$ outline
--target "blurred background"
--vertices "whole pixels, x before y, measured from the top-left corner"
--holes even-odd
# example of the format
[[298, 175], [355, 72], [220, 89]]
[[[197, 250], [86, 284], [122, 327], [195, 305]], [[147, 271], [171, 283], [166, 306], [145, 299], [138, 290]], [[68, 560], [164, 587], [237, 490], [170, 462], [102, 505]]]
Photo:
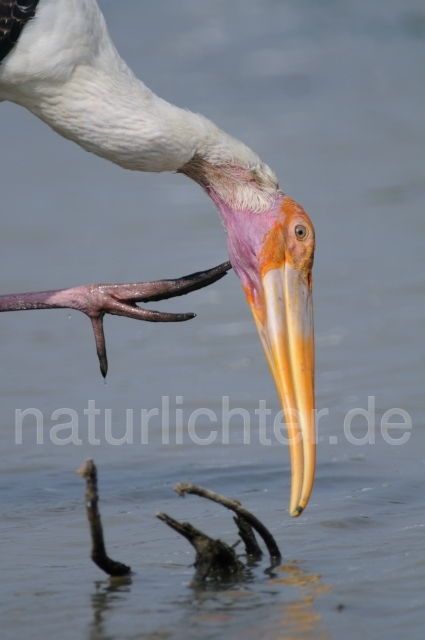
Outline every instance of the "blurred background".
[[[289, 451], [275, 439], [269, 422], [270, 447], [259, 445], [254, 412], [262, 398], [275, 414], [280, 408], [240, 283], [233, 272], [210, 288], [155, 307], [197, 313], [197, 319], [181, 325], [155, 325], [107, 316], [105, 323], [110, 369], [105, 386], [99, 372], [89, 321], [75, 312], [49, 311], [0, 315], [1, 403], [0, 547], [4, 574], [2, 601], [7, 638], [34, 637], [146, 638], [357, 637], [420, 638], [424, 623], [425, 564], [423, 558], [425, 443], [424, 405], [425, 361], [425, 156], [425, 8], [422, 0], [160, 0], [100, 0], [100, 5], [118, 51], [142, 80], [162, 98], [205, 115], [250, 146], [276, 171], [282, 190], [302, 204], [315, 224], [317, 245], [314, 272], [317, 408], [330, 410], [320, 421], [317, 478], [311, 504], [300, 520], [289, 520]], [[224, 230], [215, 209], [198, 186], [180, 175], [129, 173], [87, 153], [60, 137], [20, 107], [2, 102], [0, 135], [1, 163], [0, 293], [60, 288], [93, 282], [130, 282], [181, 276], [227, 260]], [[232, 591], [194, 594], [189, 590], [191, 550], [152, 516], [160, 508], [232, 543], [236, 538], [228, 515], [193, 498], [180, 504], [170, 491], [175, 481], [192, 481], [240, 499], [271, 527], [286, 557], [282, 572], [270, 577], [261, 565], [254, 568], [249, 582]], [[101, 473], [102, 509], [114, 556], [139, 571], [131, 586], [113, 591], [87, 559], [88, 545], [81, 482], [72, 472], [87, 456], [94, 457]], [[220, 415], [222, 396], [230, 396], [230, 407], [244, 407], [252, 417], [252, 443], [244, 446], [240, 420], [232, 422], [230, 445], [197, 446], [186, 437], [182, 446], [173, 440], [175, 396], [182, 396], [185, 421], [192, 410], [204, 406]], [[135, 444], [90, 446], [85, 411], [91, 399], [101, 411], [112, 409], [113, 436], [124, 436], [127, 408], [135, 414]], [[368, 396], [376, 398], [376, 443], [356, 447], [344, 437], [343, 420], [350, 408], [368, 408]], [[78, 413], [82, 445], [53, 446], [48, 438], [52, 411], [69, 407]], [[407, 411], [413, 424], [409, 441], [401, 446], [389, 446], [378, 429], [382, 415], [392, 407]], [[170, 446], [160, 444], [160, 418], [153, 419], [149, 447], [140, 443], [140, 410], [161, 407], [161, 396], [170, 396]], [[37, 446], [34, 426], [24, 427], [23, 445], [15, 445], [15, 409], [40, 409], [45, 419], [45, 443]], [[359, 439], [366, 434], [365, 418], [356, 418], [351, 432]], [[200, 438], [209, 435], [212, 423], [198, 419]]]

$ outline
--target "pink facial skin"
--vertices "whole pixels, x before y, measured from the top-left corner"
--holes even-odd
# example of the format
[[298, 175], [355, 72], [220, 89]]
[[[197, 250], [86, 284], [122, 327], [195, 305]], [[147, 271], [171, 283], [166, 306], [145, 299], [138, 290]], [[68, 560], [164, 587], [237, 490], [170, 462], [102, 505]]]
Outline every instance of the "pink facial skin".
[[281, 204], [286, 195], [280, 190], [267, 213], [254, 213], [248, 210], [242, 211], [235, 211], [217, 198], [214, 194], [210, 194], [221, 214], [227, 231], [227, 244], [231, 263], [234, 270], [240, 279], [245, 291], [249, 291], [253, 301], [258, 306], [262, 298], [262, 290], [259, 257], [263, 248], [266, 234], [270, 232], [277, 220], [282, 220]]

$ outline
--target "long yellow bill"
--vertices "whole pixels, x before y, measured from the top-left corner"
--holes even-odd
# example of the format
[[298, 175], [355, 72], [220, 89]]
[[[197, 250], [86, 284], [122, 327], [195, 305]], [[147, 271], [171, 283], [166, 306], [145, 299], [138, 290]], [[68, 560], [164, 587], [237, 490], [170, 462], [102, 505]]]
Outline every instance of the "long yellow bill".
[[301, 271], [286, 263], [281, 267], [268, 270], [262, 277], [264, 296], [264, 307], [260, 313], [252, 306], [257, 327], [285, 414], [290, 448], [292, 475], [290, 506], [290, 515], [296, 517], [300, 515], [307, 505], [312, 490], [315, 470], [315, 453], [316, 445], [314, 395], [314, 339], [311, 282]]

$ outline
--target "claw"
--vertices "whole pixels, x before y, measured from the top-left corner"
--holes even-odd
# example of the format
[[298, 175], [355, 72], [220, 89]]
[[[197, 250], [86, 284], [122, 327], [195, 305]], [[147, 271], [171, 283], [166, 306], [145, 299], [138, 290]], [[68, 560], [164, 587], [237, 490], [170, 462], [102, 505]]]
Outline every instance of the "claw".
[[106, 346], [104, 334], [103, 322], [104, 314], [96, 317], [91, 317], [92, 326], [94, 333], [95, 341], [96, 345], [96, 349], [99, 361], [101, 373], [104, 379], [106, 377], [108, 369], [108, 363], [106, 350]]
[[[113, 315], [122, 315], [126, 317], [154, 322], [182, 322], [196, 317], [195, 313], [178, 314], [147, 310], [141, 309], [137, 307], [126, 310], [123, 304], [122, 312], [111, 310], [108, 312]], [[104, 333], [103, 320], [105, 314], [90, 316], [95, 339], [97, 353], [102, 377], [106, 378], [108, 367], [105, 338]]]
[[[210, 285], [224, 277], [232, 267], [231, 263], [228, 261], [211, 269], [195, 273], [178, 279], [170, 280], [162, 280], [146, 284], [153, 289], [151, 292], [145, 291], [143, 302], [159, 301], [187, 294]], [[142, 301], [141, 299], [136, 301]]]

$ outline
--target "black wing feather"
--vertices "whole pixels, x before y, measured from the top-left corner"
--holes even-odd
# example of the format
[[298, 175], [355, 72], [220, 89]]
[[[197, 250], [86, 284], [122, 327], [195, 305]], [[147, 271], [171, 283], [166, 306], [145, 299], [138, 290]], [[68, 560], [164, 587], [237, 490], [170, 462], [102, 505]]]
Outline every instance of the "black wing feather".
[[18, 41], [20, 35], [23, 29], [29, 20], [34, 17], [39, 0], [0, 0], [0, 63], [6, 57], [13, 47]]

